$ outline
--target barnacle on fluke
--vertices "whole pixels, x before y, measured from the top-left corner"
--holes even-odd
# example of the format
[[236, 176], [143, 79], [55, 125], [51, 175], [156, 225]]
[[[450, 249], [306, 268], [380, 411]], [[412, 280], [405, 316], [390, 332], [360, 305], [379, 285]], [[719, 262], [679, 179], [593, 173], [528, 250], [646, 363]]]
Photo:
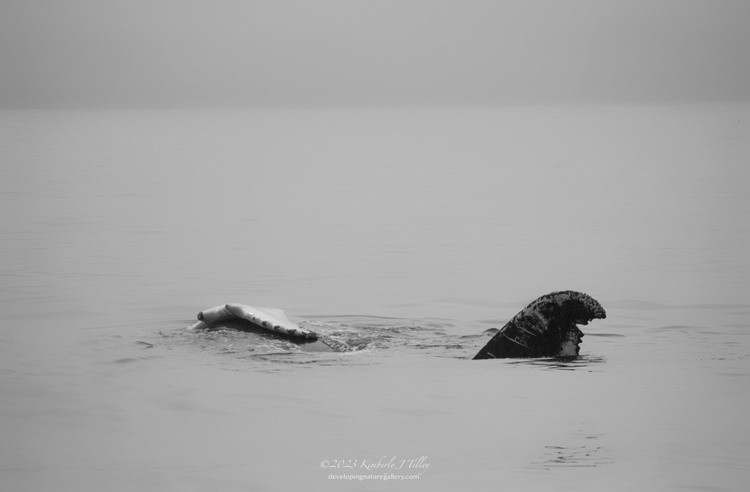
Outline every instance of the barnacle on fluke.
[[560, 291], [541, 296], [517, 314], [477, 353], [473, 359], [541, 357], [574, 357], [578, 355], [583, 334], [577, 326], [579, 324], [586, 325], [590, 320], [607, 318], [605, 310], [596, 300], [584, 293], [573, 291]]

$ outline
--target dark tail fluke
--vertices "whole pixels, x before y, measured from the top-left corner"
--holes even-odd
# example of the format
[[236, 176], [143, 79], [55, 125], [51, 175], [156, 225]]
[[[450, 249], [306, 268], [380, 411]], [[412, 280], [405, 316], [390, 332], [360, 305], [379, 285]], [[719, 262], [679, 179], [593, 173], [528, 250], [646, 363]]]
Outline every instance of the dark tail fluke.
[[578, 355], [580, 342], [583, 334], [578, 328], [577, 324], [585, 324], [594, 319], [607, 317], [605, 311], [596, 300], [586, 294], [574, 291], [561, 291], [548, 294], [537, 299], [517, 314], [475, 355], [473, 359], [549, 357], [574, 357]]

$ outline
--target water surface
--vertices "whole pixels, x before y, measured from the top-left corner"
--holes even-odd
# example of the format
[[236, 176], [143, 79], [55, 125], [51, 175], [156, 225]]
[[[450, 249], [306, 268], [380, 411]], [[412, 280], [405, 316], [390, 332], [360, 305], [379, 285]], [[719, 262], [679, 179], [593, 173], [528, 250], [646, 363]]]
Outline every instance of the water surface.
[[[551, 490], [599, 490], [610, 484], [665, 490], [741, 490], [748, 479], [750, 352], [749, 242], [750, 108], [746, 105], [636, 106], [244, 111], [5, 111], [0, 114], [0, 302], [4, 315], [0, 370], [0, 483], [9, 490], [203, 490], [380, 489], [453, 490], [464, 487]], [[562, 288], [585, 291], [603, 303], [609, 318], [588, 325], [579, 361], [468, 361], [488, 338], [482, 331], [501, 325], [537, 296]], [[225, 302], [284, 308], [292, 320], [350, 339], [358, 350], [341, 354], [302, 353], [291, 346], [261, 345], [239, 332], [186, 333], [197, 311]], [[382, 479], [338, 480], [329, 476], [378, 474], [410, 475], [400, 486]], [[370, 469], [362, 463], [391, 463], [397, 466]]]

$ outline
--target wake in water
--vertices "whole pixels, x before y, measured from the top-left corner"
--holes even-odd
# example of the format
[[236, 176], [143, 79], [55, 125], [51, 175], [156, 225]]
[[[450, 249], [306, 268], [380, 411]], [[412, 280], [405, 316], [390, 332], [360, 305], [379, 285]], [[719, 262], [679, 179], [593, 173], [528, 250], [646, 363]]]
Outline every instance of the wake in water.
[[[250, 359], [289, 364], [337, 364], [366, 363], [366, 357], [383, 354], [424, 353], [440, 357], [467, 358], [466, 354], [487, 338], [487, 334], [464, 336], [449, 335], [447, 331], [455, 326], [452, 322], [445, 320], [387, 318], [355, 315], [340, 316], [321, 316], [298, 324], [302, 327], [313, 331], [326, 340], [328, 346], [318, 341], [306, 342], [294, 341], [274, 333], [258, 329], [248, 322], [241, 320], [226, 321], [217, 327], [200, 330], [187, 330], [183, 328], [160, 333], [164, 342], [171, 345], [192, 346], [209, 353], [225, 355], [240, 359]], [[330, 345], [337, 346], [339, 350], [331, 350]]]

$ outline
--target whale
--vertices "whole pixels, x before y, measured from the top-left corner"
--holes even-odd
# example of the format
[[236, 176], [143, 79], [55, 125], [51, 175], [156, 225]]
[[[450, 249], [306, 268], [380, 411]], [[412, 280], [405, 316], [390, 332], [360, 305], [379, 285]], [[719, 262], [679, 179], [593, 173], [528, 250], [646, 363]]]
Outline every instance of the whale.
[[[473, 360], [504, 358], [531, 358], [552, 357], [568, 359], [578, 357], [583, 333], [577, 325], [586, 325], [593, 320], [606, 318], [606, 313], [600, 303], [585, 293], [569, 290], [549, 293], [534, 300], [503, 326], [474, 356]], [[235, 321], [244, 323], [243, 329], [248, 329], [293, 342], [305, 351], [350, 351], [346, 345], [321, 334], [303, 327], [289, 320], [283, 310], [274, 308], [260, 308], [238, 303], [228, 303], [200, 311], [197, 316], [198, 321], [190, 326], [188, 330], [200, 330], [232, 325]]]

